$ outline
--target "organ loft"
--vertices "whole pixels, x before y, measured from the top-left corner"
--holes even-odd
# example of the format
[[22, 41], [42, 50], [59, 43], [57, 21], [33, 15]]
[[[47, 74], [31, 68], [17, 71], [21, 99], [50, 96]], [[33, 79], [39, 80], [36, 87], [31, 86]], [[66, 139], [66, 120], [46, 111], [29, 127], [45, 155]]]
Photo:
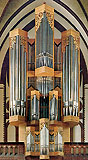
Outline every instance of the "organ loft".
[[33, 158], [35, 156], [41, 159], [48, 159], [55, 158], [59, 159], [60, 156], [64, 156], [64, 142], [71, 142], [71, 137], [70, 128], [76, 126], [79, 122], [79, 99], [80, 67], [80, 47], [79, 49], [80, 37], [79, 32], [71, 29], [66, 31], [62, 32], [61, 39], [54, 39], [54, 9], [46, 4], [45, 3], [35, 9], [35, 39], [30, 39], [26, 31], [20, 29], [16, 29], [11, 31], [9, 37], [9, 45], [10, 43], [9, 52], [9, 63], [10, 75], [9, 74], [10, 82], [10, 113], [9, 120], [10, 124], [19, 128], [19, 142], [24, 142], [25, 146], [25, 156]]

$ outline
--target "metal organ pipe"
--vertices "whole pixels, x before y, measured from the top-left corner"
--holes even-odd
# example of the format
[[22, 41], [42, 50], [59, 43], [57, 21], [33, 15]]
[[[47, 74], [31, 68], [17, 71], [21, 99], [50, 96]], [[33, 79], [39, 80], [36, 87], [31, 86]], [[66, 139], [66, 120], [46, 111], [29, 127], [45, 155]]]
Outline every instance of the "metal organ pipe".
[[66, 100], [65, 98], [66, 102], [65, 101], [66, 109], [66, 117], [68, 114], [68, 46], [66, 46], [66, 54], [65, 52], [66, 56], [66, 76], [65, 80], [66, 86]]
[[36, 115], [36, 95], [34, 95], [34, 115]]
[[16, 102], [18, 100], [19, 88], [19, 72], [18, 68], [19, 64], [19, 36], [17, 36], [16, 39]]
[[21, 36], [18, 35], [14, 38], [16, 38], [16, 41], [12, 44], [12, 48], [10, 50], [10, 98], [11, 112], [11, 116], [14, 115], [20, 115], [25, 116], [25, 109], [26, 105], [25, 107], [26, 101], [26, 54], [24, 50], [24, 47], [22, 41]]
[[[51, 68], [53, 68], [53, 60], [52, 62], [53, 56], [53, 30], [50, 25], [48, 20], [46, 12], [45, 13], [44, 11], [43, 16], [40, 23], [39, 27], [36, 32], [36, 68], [42, 67], [43, 66], [47, 66]], [[40, 33], [39, 31], [40, 29]], [[38, 51], [39, 49], [39, 53]]]
[[[10, 113], [12, 117], [13, 114], [13, 76], [10, 76]], [[10, 51], [11, 55], [10, 53], [10, 75], [13, 75], [13, 48], [11, 48]]]
[[65, 75], [66, 73], [65, 68], [66, 70], [65, 65], [65, 53], [63, 53], [63, 102], [64, 104], [63, 113], [65, 117], [65, 93], [66, 95], [65, 86]]
[[79, 72], [78, 59], [78, 50], [77, 50], [75, 45], [74, 42], [74, 38], [70, 35], [68, 38], [69, 42], [67, 46], [66, 44], [65, 51], [65, 53], [63, 53], [63, 105], [64, 103], [63, 111], [63, 115], [66, 116], [70, 115], [77, 116], [78, 116], [78, 76]]
[[15, 116], [15, 42], [13, 45], [13, 110]]

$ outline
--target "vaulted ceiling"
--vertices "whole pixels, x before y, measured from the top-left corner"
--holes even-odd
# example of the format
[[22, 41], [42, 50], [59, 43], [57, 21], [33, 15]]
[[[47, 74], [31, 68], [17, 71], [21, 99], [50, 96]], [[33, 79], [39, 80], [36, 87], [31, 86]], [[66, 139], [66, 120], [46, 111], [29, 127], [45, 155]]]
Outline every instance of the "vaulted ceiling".
[[35, 36], [35, 8], [40, 5], [44, 3], [42, 2], [46, 2], [46, 3], [54, 8], [54, 37], [57, 38], [61, 38], [61, 32], [62, 32], [71, 28], [76, 30], [80, 32], [80, 48], [82, 53], [84, 57], [86, 67], [88, 68], [88, 52], [87, 48], [88, 44], [88, 23], [87, 19], [88, 7], [88, 0], [5, 0], [1, 0], [0, 10], [1, 20], [0, 28], [1, 30], [1, 39], [0, 44], [1, 44], [0, 63], [0, 75], [1, 73], [2, 66], [6, 53], [8, 52], [9, 44], [9, 32], [14, 29], [17, 28], [23, 29], [28, 32], [29, 38], [34, 38]]

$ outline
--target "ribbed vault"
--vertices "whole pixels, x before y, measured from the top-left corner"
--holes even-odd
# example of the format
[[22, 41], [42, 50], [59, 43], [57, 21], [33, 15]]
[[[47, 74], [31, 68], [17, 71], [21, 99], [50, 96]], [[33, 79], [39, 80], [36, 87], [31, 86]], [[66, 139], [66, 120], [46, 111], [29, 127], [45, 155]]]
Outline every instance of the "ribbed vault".
[[[63, 0], [23, 0], [16, 1], [18, 0], [14, 0], [7, 2], [2, 13], [1, 20], [1, 26], [0, 24], [1, 32], [1, 42], [0, 40], [1, 45], [0, 62], [0, 76], [1, 74], [2, 68], [4, 59], [9, 47], [9, 32], [14, 29], [17, 28], [23, 29], [28, 32], [29, 38], [34, 38], [35, 34], [35, 7], [39, 6], [40, 5], [44, 2], [46, 2], [46, 3], [54, 8], [54, 31], [54, 37], [57, 38], [61, 38], [61, 32], [62, 32], [71, 28], [72, 28], [80, 32], [80, 48], [82, 53], [84, 57], [86, 68], [88, 68], [88, 58], [87, 47], [88, 43], [87, 36], [87, 30], [88, 26], [86, 12], [87, 8], [83, 6], [85, 6], [85, 4], [83, 5], [82, 1], [76, 0], [72, 1], [68, 0], [67, 1]], [[85, 0], [85, 3], [87, 3], [87, 0]]]

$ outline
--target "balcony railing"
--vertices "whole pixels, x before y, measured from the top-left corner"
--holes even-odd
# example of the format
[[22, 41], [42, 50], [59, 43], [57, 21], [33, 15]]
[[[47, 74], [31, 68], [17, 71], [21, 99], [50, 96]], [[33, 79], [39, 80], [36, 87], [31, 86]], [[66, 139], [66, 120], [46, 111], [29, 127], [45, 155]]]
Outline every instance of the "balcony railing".
[[75, 143], [67, 142], [64, 144], [64, 153], [65, 157], [71, 157], [69, 158], [74, 157], [81, 157], [79, 156], [83, 157], [81, 156], [85, 157], [88, 157], [88, 143], [84, 143], [78, 142], [80, 143], [73, 142]]
[[1, 157], [22, 157], [22, 160], [23, 160], [24, 155], [25, 151], [24, 143], [22, 142], [4, 142], [6, 143], [3, 142], [1, 143], [0, 144], [0, 160], [1, 160]]

